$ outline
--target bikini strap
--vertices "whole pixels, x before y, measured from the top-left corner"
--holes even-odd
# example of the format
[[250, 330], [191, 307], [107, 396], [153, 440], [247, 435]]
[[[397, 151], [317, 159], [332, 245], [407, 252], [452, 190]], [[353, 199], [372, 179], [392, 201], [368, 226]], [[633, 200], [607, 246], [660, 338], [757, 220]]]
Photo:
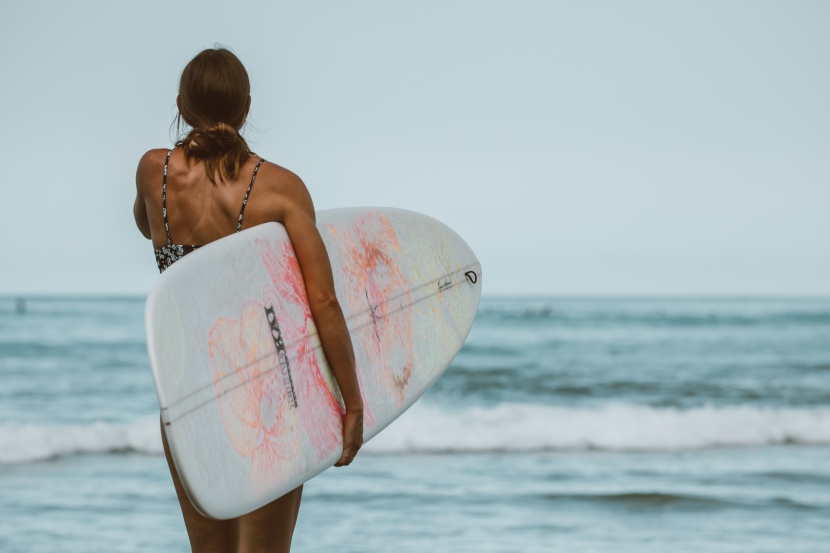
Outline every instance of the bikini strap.
[[255, 168], [249, 185], [246, 191], [238, 219], [237, 232], [241, 231], [244, 212], [246, 206], [248, 201], [249, 194], [253, 185], [259, 169], [262, 164], [265, 160], [261, 158], [257, 164]]
[[169, 247], [172, 243], [170, 236], [166, 205], [166, 183], [168, 168], [168, 163], [172, 153], [172, 149], [168, 151], [164, 164], [162, 194], [162, 205], [163, 219], [167, 240], [168, 245]]

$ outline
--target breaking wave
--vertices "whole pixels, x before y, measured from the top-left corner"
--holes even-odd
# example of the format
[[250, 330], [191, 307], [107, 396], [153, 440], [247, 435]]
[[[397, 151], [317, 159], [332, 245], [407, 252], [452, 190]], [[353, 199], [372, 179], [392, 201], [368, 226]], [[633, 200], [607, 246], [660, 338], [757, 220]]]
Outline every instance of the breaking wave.
[[[536, 404], [504, 403], [490, 407], [474, 406], [451, 409], [422, 401], [405, 413], [387, 429], [364, 446], [363, 454], [439, 454], [489, 452], [514, 453], [553, 451], [667, 451], [689, 449], [777, 445], [830, 445], [830, 408], [811, 408], [705, 407], [690, 409], [661, 408], [623, 404], [611, 404], [595, 408], [572, 408]], [[92, 423], [72, 425], [0, 424], [0, 464], [35, 462], [75, 454], [137, 453], [159, 455], [162, 451], [157, 417], [148, 417], [129, 424]]]

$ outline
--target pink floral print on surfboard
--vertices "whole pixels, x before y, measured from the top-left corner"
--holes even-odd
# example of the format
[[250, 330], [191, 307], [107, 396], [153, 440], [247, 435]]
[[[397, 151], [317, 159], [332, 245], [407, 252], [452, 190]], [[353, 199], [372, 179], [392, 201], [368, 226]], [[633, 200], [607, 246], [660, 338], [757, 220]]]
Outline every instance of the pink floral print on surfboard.
[[[285, 340], [292, 361], [296, 363], [297, 370], [292, 370], [304, 426], [312, 445], [321, 458], [342, 441], [342, 412], [333, 390], [334, 383], [328, 382], [319, 366], [310, 334], [314, 326], [312, 315], [307, 300], [303, 276], [290, 242], [272, 244], [262, 240], [258, 240], [260, 254], [280, 300], [274, 299], [273, 305], [283, 310], [276, 317], [286, 321]], [[374, 426], [374, 419], [363, 387], [360, 381], [360, 371], [357, 371], [364, 407], [364, 427]]]
[[[260, 239], [257, 244], [264, 264], [273, 284], [264, 286], [261, 301], [250, 300], [245, 303], [238, 319], [223, 318], [216, 321], [209, 334], [209, 351], [214, 388], [225, 433], [236, 452], [250, 461], [250, 484], [255, 489], [272, 481], [275, 475], [282, 478], [290, 476], [281, 473], [283, 466], [302, 453], [303, 434], [311, 445], [316, 462], [332, 452], [342, 443], [342, 413], [334, 393], [319, 367], [310, 335], [313, 324], [307, 301], [301, 272], [290, 243], [270, 243]], [[271, 319], [276, 320], [284, 351], [277, 351]], [[375, 424], [368, 409], [364, 414], [365, 425]]]
[[298, 414], [288, 407], [279, 378], [279, 372], [272, 370], [278, 363], [275, 350], [269, 342], [271, 333], [261, 302], [248, 300], [244, 305], [238, 319], [223, 318], [216, 321], [209, 332], [209, 353], [214, 386], [224, 430], [234, 449], [243, 457], [250, 460], [250, 485], [255, 488], [268, 482], [280, 469], [299, 454], [301, 446]]
[[386, 216], [377, 212], [369, 212], [349, 224], [340, 226], [329, 225], [330, 233], [340, 238], [340, 254], [339, 275], [344, 281], [349, 312], [354, 314], [368, 312], [369, 318], [368, 324], [359, 334], [362, 348], [367, 357], [366, 361], [379, 369], [370, 372], [374, 377], [376, 390], [391, 393], [397, 407], [404, 403], [407, 389], [412, 372], [412, 329], [411, 312], [402, 310], [400, 306], [408, 306], [410, 302], [409, 283], [401, 270], [399, 261], [400, 245], [394, 227]]

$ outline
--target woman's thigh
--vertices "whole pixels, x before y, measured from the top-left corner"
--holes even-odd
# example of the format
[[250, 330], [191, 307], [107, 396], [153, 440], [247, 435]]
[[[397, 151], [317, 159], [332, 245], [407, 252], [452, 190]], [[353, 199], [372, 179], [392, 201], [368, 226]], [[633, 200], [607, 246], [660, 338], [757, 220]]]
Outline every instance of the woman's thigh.
[[188, 498], [179, 478], [172, 459], [164, 430], [162, 424], [161, 431], [164, 450], [182, 512], [191, 547], [193, 553], [232, 553], [237, 551], [237, 519], [225, 520], [216, 520], [205, 517], [197, 511]]
[[238, 518], [238, 553], [288, 553], [297, 519], [302, 495], [303, 485], [300, 486], [272, 502], [250, 513]]

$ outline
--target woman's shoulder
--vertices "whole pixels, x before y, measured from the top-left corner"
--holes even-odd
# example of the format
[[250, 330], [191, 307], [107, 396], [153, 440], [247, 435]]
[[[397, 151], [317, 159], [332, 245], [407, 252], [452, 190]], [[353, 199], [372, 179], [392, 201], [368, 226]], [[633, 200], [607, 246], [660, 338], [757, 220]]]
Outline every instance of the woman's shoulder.
[[264, 177], [263, 180], [267, 182], [267, 186], [273, 191], [282, 195], [293, 195], [299, 193], [308, 193], [306, 186], [302, 179], [294, 172], [287, 168], [272, 162], [265, 160], [260, 167], [258, 179]]
[[156, 148], [149, 150], [143, 154], [139, 161], [139, 168], [154, 165], [163, 166], [165, 160], [170, 149], [166, 148]]
[[266, 161], [261, 164], [256, 186], [260, 186], [259, 179], [263, 179], [262, 188], [266, 188], [266, 194], [276, 202], [274, 205], [278, 213], [277, 217], [281, 222], [287, 212], [297, 210], [313, 213], [313, 204], [309, 190], [301, 178], [293, 171], [275, 163]]
[[160, 180], [163, 174], [164, 163], [170, 150], [165, 148], [150, 149], [140, 158], [136, 173], [136, 182], [139, 187], [148, 183]]

